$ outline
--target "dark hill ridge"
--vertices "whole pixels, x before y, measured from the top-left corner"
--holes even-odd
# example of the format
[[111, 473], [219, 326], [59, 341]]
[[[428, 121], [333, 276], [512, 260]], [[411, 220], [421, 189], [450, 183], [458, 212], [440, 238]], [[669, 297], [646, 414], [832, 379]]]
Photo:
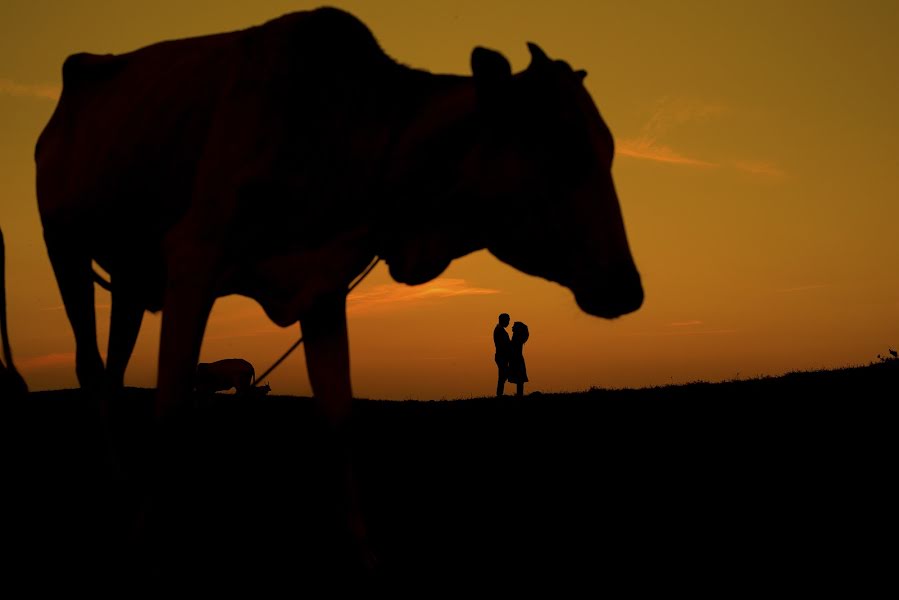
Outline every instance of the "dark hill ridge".
[[[712, 590], [722, 578], [733, 589], [806, 589], [809, 584], [864, 586], [885, 570], [887, 557], [874, 545], [895, 540], [895, 417], [899, 368], [887, 363], [865, 367], [714, 384], [703, 383], [636, 390], [611, 390], [438, 402], [356, 401], [355, 429], [359, 487], [379, 565], [374, 584], [388, 587], [427, 579], [426, 598], [446, 587], [483, 577], [506, 586], [547, 582], [609, 592], [613, 587]], [[273, 396], [252, 401], [220, 395], [187, 418], [167, 469], [166, 496], [148, 511], [152, 538], [145, 553], [134, 550], [128, 539], [141, 490], [147, 485], [146, 435], [137, 416], [150, 413], [153, 390], [128, 389], [115, 439], [123, 460], [118, 466], [108, 460], [106, 436], [84, 408], [77, 391], [34, 392], [24, 406], [15, 407], [14, 497], [22, 500], [10, 510], [21, 569], [32, 581], [113, 582], [127, 587], [176, 583], [251, 584], [296, 591], [335, 577], [350, 577], [328, 489], [326, 444], [308, 399]]]

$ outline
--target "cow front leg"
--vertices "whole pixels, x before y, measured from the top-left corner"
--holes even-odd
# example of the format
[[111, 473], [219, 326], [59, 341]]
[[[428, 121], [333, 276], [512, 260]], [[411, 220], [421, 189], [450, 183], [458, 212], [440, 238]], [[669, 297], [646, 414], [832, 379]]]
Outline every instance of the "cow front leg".
[[308, 371], [311, 387], [318, 406], [330, 425], [337, 430], [347, 424], [351, 411], [352, 391], [351, 387], [349, 353], [345, 301], [345, 296], [341, 294], [320, 302], [302, 318], [301, 322]]
[[155, 409], [155, 423], [142, 478], [144, 485], [133, 528], [134, 543], [143, 551], [164, 555], [174, 550], [177, 543], [177, 532], [170, 528], [172, 515], [180, 514], [188, 481], [192, 453], [188, 444], [192, 431], [184, 413], [189, 404], [203, 334], [214, 299], [213, 285], [218, 253], [211, 248], [186, 243], [172, 244], [167, 254], [167, 281], [164, 295]]
[[58, 233], [53, 228], [45, 226], [44, 235], [49, 256], [56, 278], [66, 313], [74, 334], [76, 346], [75, 367], [77, 378], [82, 389], [94, 396], [102, 392], [105, 373], [97, 342], [91, 257], [84, 251], [85, 241], [77, 237]]
[[346, 312], [346, 296], [340, 293], [321, 301], [301, 319], [308, 373], [314, 397], [321, 414], [325, 416], [329, 429], [330, 442], [333, 448], [335, 463], [340, 470], [341, 499], [344, 505], [347, 528], [352, 537], [362, 568], [370, 571], [374, 566], [374, 557], [368, 546], [365, 525], [354, 480], [351, 449], [353, 440], [350, 425], [352, 398]]
[[190, 398], [204, 332], [214, 301], [214, 274], [219, 254], [215, 248], [197, 245], [191, 245], [176, 248], [169, 253], [167, 264], [168, 272], [164, 299], [158, 368], [156, 412], [157, 420], [164, 420], [176, 410], [187, 405]]

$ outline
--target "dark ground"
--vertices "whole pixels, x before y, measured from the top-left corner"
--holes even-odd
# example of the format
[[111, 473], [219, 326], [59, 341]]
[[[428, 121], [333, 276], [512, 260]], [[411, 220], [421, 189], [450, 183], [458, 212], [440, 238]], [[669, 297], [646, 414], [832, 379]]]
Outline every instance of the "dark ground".
[[[78, 391], [35, 393], [9, 412], [12, 444], [4, 489], [11, 498], [7, 569], [30, 585], [109, 586], [121, 593], [146, 588], [165, 591], [181, 585], [268, 588], [291, 592], [347, 580], [382, 588], [404, 587], [423, 598], [476, 581], [505, 589], [547, 585], [590, 592], [626, 589], [631, 595], [648, 589], [693, 592], [852, 590], [855, 595], [892, 571], [896, 530], [896, 439], [894, 435], [899, 367], [882, 365], [728, 383], [442, 402], [357, 401], [355, 425], [358, 483], [378, 565], [375, 575], [360, 581], [341, 531], [328, 477], [326, 443], [308, 399], [275, 396], [251, 401], [220, 395], [182, 422], [164, 469], [164, 484], [152, 486], [146, 451], [150, 438], [139, 417], [151, 412], [152, 390], [128, 389], [114, 443], [121, 461], [111, 461], [103, 428], [90, 418]], [[139, 509], [147, 487], [156, 489], [154, 504]]]

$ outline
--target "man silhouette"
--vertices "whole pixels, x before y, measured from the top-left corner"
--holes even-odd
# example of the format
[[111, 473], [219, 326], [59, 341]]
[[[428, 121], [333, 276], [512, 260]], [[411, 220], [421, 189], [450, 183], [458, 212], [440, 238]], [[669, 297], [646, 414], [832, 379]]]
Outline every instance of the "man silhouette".
[[504, 393], [504, 386], [508, 376], [508, 372], [510, 353], [510, 339], [508, 334], [505, 329], [510, 324], [510, 318], [508, 314], [503, 313], [498, 316], [498, 324], [494, 327], [493, 337], [495, 348], [495, 359], [498, 369], [498, 378], [496, 395], [501, 397]]

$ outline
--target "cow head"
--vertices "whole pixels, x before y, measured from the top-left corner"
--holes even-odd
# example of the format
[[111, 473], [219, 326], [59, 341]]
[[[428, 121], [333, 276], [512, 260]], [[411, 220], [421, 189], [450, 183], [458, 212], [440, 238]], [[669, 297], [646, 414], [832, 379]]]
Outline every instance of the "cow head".
[[497, 258], [524, 272], [557, 282], [572, 290], [579, 306], [587, 313], [610, 319], [640, 308], [643, 298], [641, 281], [631, 256], [611, 172], [614, 149], [612, 136], [583, 84], [586, 72], [573, 70], [564, 62], [550, 60], [538, 46], [529, 43], [532, 61], [526, 70], [513, 76], [508, 61], [498, 52], [476, 47], [471, 58], [482, 137], [474, 167], [485, 216], [492, 222], [485, 236], [486, 246]]

